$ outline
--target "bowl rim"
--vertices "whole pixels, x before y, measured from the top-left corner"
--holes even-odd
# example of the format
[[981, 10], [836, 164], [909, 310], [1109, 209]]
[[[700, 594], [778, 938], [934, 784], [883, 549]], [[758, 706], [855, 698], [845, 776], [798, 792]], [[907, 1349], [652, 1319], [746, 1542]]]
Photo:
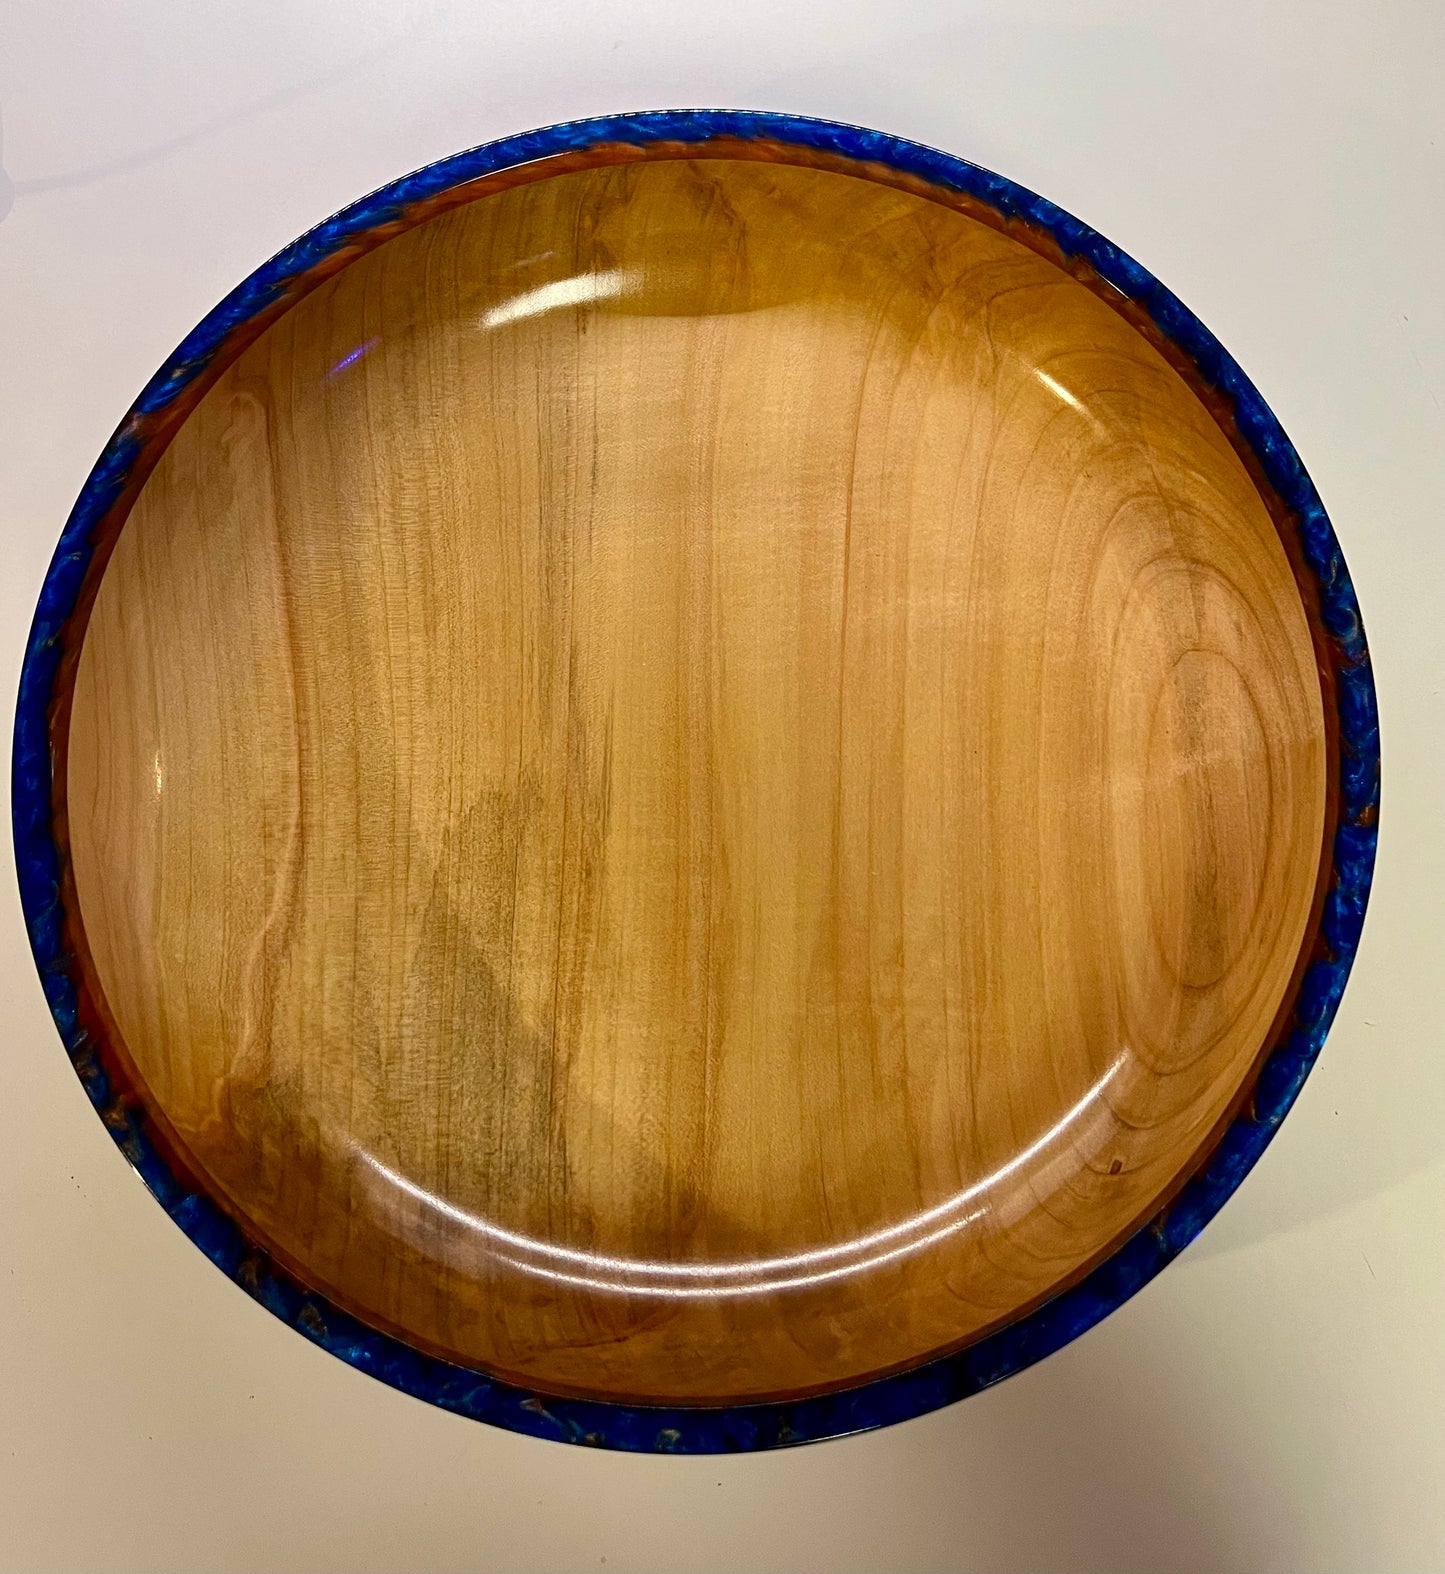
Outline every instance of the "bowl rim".
[[[85, 480], [45, 575], [21, 668], [12, 757], [12, 826], [24, 920], [49, 1007], [78, 1077], [112, 1137], [168, 1214], [213, 1263], [274, 1314], [340, 1359], [422, 1401], [524, 1434], [631, 1451], [707, 1453], [763, 1449], [862, 1432], [936, 1410], [1026, 1368], [1088, 1330], [1148, 1283], [1193, 1239], [1243, 1181], [1297, 1098], [1336, 1012], [1361, 934], [1376, 852], [1380, 767], [1377, 701], [1359, 607], [1334, 530], [1296, 451], [1252, 381], [1198, 318], [1151, 273], [1088, 226], [1025, 187], [961, 158], [903, 138], [841, 122], [758, 110], [679, 109], [589, 117], [510, 136], [449, 156], [382, 186], [306, 232], [243, 280], [190, 332], [137, 397]], [[1247, 465], [1289, 552], [1314, 637], [1329, 746], [1325, 848], [1311, 929], [1254, 1076], [1163, 1208], [1066, 1289], [960, 1350], [860, 1384], [794, 1400], [712, 1406], [649, 1405], [556, 1396], [453, 1364], [369, 1325], [328, 1300], [247, 1238], [235, 1215], [176, 1159], [124, 1055], [117, 1052], [77, 947], [65, 830], [65, 754], [71, 689], [86, 619], [114, 539], [154, 462], [211, 382], [275, 317], [356, 257], [441, 211], [525, 180], [637, 158], [769, 157], [853, 173], [947, 202], [1041, 251], [1107, 299], [1183, 373]]]

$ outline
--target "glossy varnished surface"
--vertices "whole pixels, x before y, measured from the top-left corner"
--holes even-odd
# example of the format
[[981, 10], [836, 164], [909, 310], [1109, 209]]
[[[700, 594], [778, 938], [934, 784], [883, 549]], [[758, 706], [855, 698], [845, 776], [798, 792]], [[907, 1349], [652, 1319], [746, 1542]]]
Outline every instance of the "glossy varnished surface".
[[168, 449], [122, 533], [94, 606], [75, 689], [67, 783], [70, 844], [89, 958], [132, 1064], [189, 1161], [303, 1280], [429, 1349], [555, 1390], [696, 1402], [787, 1394], [858, 1380], [962, 1342], [1036, 1302], [1096, 1259], [1168, 1194], [1248, 1081], [1294, 973], [1318, 884], [1325, 811], [1325, 730], [1307, 619], [1277, 532], [1226, 436], [1163, 358], [1106, 302], [1019, 243], [933, 201], [837, 173], [745, 161], [665, 162], [558, 176], [455, 209], [358, 261], [291, 310], [222, 375]]

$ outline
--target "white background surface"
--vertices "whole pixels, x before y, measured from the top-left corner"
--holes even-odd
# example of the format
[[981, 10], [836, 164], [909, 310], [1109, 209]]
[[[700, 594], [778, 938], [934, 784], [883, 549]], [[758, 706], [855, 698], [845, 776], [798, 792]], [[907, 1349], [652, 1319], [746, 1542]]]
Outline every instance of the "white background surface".
[[1376, 883], [1362, 952], [1325, 1055], [1273, 1148], [1221, 1217], [1164, 1277], [1067, 1351], [981, 1397], [880, 1434], [778, 1454], [711, 1460], [602, 1455], [496, 1432], [404, 1398], [314, 1349], [225, 1282], [144, 1193], [88, 1106], [48, 1019], [24, 939], [6, 837], [0, 908], [0, 1565], [16, 1569], [1266, 1569], [1439, 1568], [1445, 1564], [1445, 641], [1445, 7], [1440, 0], [1159, 0], [1155, 3], [699, 0], [243, 0], [5, 0], [0, 19], [0, 678], [13, 696], [26, 628], [51, 547], [92, 461], [143, 381], [201, 315], [269, 253], [338, 206], [407, 169], [509, 131], [605, 110], [697, 104], [783, 109], [869, 123], [974, 158], [1046, 194], [1132, 252], [1185, 299], [1235, 353], [1278, 413], [1316, 479], [1353, 569], [1373, 648], [1383, 718], [1385, 798]]

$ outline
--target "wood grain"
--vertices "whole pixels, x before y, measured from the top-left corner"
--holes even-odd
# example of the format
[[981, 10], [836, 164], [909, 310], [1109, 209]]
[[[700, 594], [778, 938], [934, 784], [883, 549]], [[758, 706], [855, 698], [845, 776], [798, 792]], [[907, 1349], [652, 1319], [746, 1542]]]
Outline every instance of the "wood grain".
[[1296, 966], [1319, 876], [1326, 801], [1324, 715], [1307, 617], [1271, 517], [1219, 425], [1156, 350], [1097, 295], [1021, 243], [927, 198], [842, 174], [742, 159], [629, 164], [540, 180], [435, 217], [352, 264], [269, 327], [207, 392], [149, 479], [103, 577], [75, 679], [67, 784], [73, 868], [90, 958], [130, 1060], [192, 1164], [286, 1263], [364, 1318], [451, 1358], [559, 1392], [704, 1403], [802, 1393], [860, 1380], [969, 1340], [1063, 1285], [1159, 1205], [1248, 1082]]

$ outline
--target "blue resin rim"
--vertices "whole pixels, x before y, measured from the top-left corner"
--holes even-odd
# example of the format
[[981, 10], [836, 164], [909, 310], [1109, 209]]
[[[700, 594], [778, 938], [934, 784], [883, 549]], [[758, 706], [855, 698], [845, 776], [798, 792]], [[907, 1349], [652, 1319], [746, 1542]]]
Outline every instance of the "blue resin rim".
[[[1293, 1104], [1322, 1047], [1357, 949], [1373, 871], [1379, 791], [1378, 717], [1370, 661], [1352, 582], [1330, 522], [1299, 457], [1263, 398], [1211, 332], [1149, 272], [1079, 220], [1017, 184], [951, 155], [879, 132], [811, 118], [748, 111], [678, 110], [599, 117], [512, 136], [434, 163], [359, 200], [285, 248], [231, 292], [184, 340], [140, 395], [93, 468], [67, 521], [44, 581], [21, 672], [13, 756], [13, 829], [23, 909], [34, 956], [53, 1017], [82, 1084], [118, 1145], [169, 1215], [217, 1266], [278, 1317], [339, 1358], [402, 1391], [453, 1412], [524, 1434], [626, 1450], [695, 1453], [746, 1451], [837, 1437], [918, 1416], [968, 1396], [1040, 1360], [1089, 1329], [1148, 1283], [1192, 1240], [1242, 1182]], [[873, 172], [923, 183], [988, 211], [1003, 228], [1043, 236], [1065, 264], [1112, 285], [1131, 319], [1185, 367], [1252, 470], [1272, 491], [1287, 516], [1296, 571], [1319, 597], [1315, 633], [1328, 724], [1333, 703], [1338, 748], [1331, 760], [1337, 819], [1323, 904], [1309, 959], [1248, 1100], [1171, 1203], [1075, 1285], [1013, 1322], [956, 1353], [862, 1386], [794, 1401], [715, 1408], [651, 1407], [550, 1396], [448, 1363], [368, 1326], [311, 1290], [247, 1239], [232, 1217], [170, 1165], [154, 1138], [142, 1101], [83, 1020], [83, 981], [66, 929], [57, 815], [64, 789], [52, 772], [51, 723], [64, 682], [67, 625], [85, 605], [99, 528], [144, 473], [147, 445], [164, 447], [164, 423], [233, 337], [284, 309], [297, 289], [427, 214], [419, 211], [467, 183], [539, 160], [609, 148], [705, 144], [719, 138], [760, 142], [873, 166]]]

